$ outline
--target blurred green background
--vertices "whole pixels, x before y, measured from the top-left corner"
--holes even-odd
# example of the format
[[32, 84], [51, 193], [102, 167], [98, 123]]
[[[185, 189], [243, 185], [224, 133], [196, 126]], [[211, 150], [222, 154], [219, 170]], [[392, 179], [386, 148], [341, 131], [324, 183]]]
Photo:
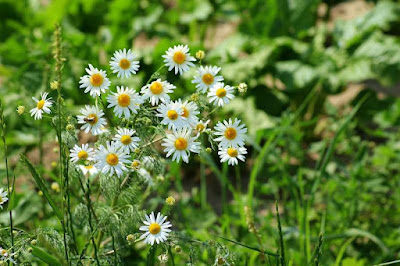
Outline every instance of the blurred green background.
[[[55, 140], [48, 124], [39, 136], [36, 122], [26, 116], [19, 117], [15, 110], [19, 104], [32, 109], [31, 97], [49, 89], [54, 67], [51, 51], [52, 35], [56, 22], [62, 26], [64, 55], [63, 92], [70, 111], [75, 113], [91, 99], [79, 89], [78, 81], [88, 63], [109, 71], [108, 61], [116, 49], [131, 48], [140, 56], [140, 71], [135, 77], [117, 83], [139, 89], [162, 63], [161, 55], [171, 46], [182, 43], [190, 45], [192, 55], [199, 49], [206, 50], [205, 63], [218, 65], [227, 83], [233, 86], [245, 81], [249, 87], [248, 91], [225, 108], [216, 118], [241, 117], [249, 128], [249, 155], [246, 163], [233, 170], [226, 167], [219, 171], [233, 183], [233, 191], [221, 180], [213, 167], [206, 169], [208, 190], [206, 206], [200, 202], [198, 174], [183, 176], [184, 190], [192, 195], [181, 203], [182, 213], [196, 225], [185, 229], [202, 239], [213, 238], [206, 232], [211, 228], [225, 236], [256, 246], [257, 240], [248, 234], [243, 219], [234, 220], [242, 211], [236, 199], [248, 195], [249, 176], [254, 176], [253, 210], [267, 249], [275, 249], [274, 201], [279, 199], [288, 253], [295, 266], [304, 264], [302, 254], [309, 248], [302, 245], [305, 235], [310, 236], [309, 242], [313, 248], [324, 216], [326, 237], [322, 259], [323, 265], [332, 265], [335, 261], [347, 265], [369, 265], [398, 258], [400, 250], [400, 132], [400, 4], [394, 1], [274, 0], [166, 0], [162, 1], [92, 0], [0, 0], [0, 96], [5, 103], [9, 149], [13, 158], [22, 152], [33, 152], [40, 140]], [[186, 97], [195, 91], [190, 72], [179, 79], [169, 72], [166, 78], [178, 87], [173, 97]], [[316, 200], [309, 213], [302, 213], [303, 199], [312, 195]], [[317, 170], [323, 175], [317, 191], [312, 192]], [[351, 111], [364, 95], [366, 100], [354, 116]], [[204, 214], [210, 219], [202, 224], [193, 222]], [[198, 163], [192, 163], [187, 171], [198, 173]], [[311, 228], [305, 228], [300, 218], [306, 215]], [[329, 159], [322, 171], [318, 166], [327, 154]], [[296, 112], [307, 96], [311, 97], [305, 107]], [[28, 215], [25, 222], [39, 213], [38, 209]], [[0, 164], [0, 179], [4, 172], [4, 165]], [[332, 154], [326, 148], [333, 143]], [[342, 126], [350, 116], [351, 121]]]

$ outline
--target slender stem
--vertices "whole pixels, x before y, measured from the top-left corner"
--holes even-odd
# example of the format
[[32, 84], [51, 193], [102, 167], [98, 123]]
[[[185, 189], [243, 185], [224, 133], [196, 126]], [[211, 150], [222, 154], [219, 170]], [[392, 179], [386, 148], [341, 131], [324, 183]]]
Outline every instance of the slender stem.
[[275, 204], [276, 206], [276, 214], [278, 226], [279, 235], [280, 239], [279, 238], [280, 246], [280, 252], [279, 257], [281, 266], [285, 266], [286, 264], [285, 259], [285, 255], [284, 246], [282, 230], [281, 225], [280, 217], [279, 212], [278, 204], [277, 200]]

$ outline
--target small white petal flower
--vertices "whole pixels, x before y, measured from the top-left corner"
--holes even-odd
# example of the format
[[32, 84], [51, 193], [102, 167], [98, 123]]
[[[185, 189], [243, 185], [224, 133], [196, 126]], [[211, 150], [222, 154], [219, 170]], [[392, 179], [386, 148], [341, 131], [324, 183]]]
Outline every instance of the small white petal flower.
[[52, 113], [50, 109], [52, 105], [51, 97], [47, 98], [48, 94], [49, 93], [45, 92], [41, 94], [41, 98], [39, 101], [37, 98], [33, 97], [32, 98], [36, 103], [36, 107], [30, 110], [31, 117], [33, 115], [35, 120], [42, 119], [42, 114], [43, 112], [48, 114]]
[[144, 231], [145, 233], [141, 235], [140, 239], [143, 239], [146, 244], [154, 245], [154, 242], [158, 244], [166, 241], [171, 230], [170, 227], [172, 227], [171, 223], [167, 220], [166, 222], [167, 216], [163, 216], [159, 212], [155, 218], [154, 212], [152, 212], [149, 217], [146, 213], [145, 218], [147, 219], [143, 221], [144, 225], [139, 228], [140, 231]]
[[186, 118], [182, 116], [183, 112], [182, 108], [181, 107], [181, 103], [172, 101], [170, 102], [161, 104], [157, 110], [158, 113], [155, 115], [162, 118], [161, 124], [167, 125], [169, 130], [170, 129], [179, 129], [185, 126], [185, 122]]
[[1, 206], [8, 201], [7, 195], [7, 191], [4, 191], [3, 188], [0, 188], [0, 209], [4, 208]]
[[244, 147], [239, 147], [235, 148], [233, 147], [229, 147], [227, 148], [221, 148], [218, 152], [219, 155], [221, 160], [221, 163], [228, 161], [228, 165], [237, 165], [238, 163], [238, 159], [244, 162], [245, 160], [245, 156], [243, 155], [247, 154], [247, 149]]
[[129, 118], [131, 114], [131, 111], [136, 114], [141, 105], [144, 101], [142, 97], [131, 88], [126, 88], [117, 86], [117, 92], [112, 92], [107, 98], [109, 105], [106, 107], [109, 108], [114, 107], [114, 112], [117, 117], [122, 117], [123, 114], [127, 118]]
[[190, 55], [188, 46], [186, 45], [178, 45], [171, 48], [167, 50], [166, 54], [161, 57], [165, 58], [164, 63], [168, 67], [168, 71], [175, 70], [175, 74], [179, 73], [181, 75], [185, 72], [189, 70], [190, 67], [195, 66], [192, 62], [197, 60], [192, 56]]
[[181, 99], [179, 99], [178, 102], [180, 104], [182, 111], [183, 111], [181, 115], [184, 119], [184, 125], [185, 123], [186, 127], [191, 128], [195, 125], [196, 125], [199, 119], [198, 119], [197, 115], [201, 113], [198, 111], [198, 107], [194, 102], [190, 102], [186, 101], [182, 103]]
[[191, 130], [184, 128], [179, 130], [175, 130], [171, 133], [166, 135], [166, 137], [161, 145], [165, 147], [166, 157], [172, 156], [172, 160], [179, 162], [181, 158], [184, 162], [188, 163], [189, 161], [190, 152], [196, 153], [200, 153], [200, 143], [195, 141], [199, 136], [191, 137]]
[[136, 132], [136, 131], [132, 129], [123, 128], [119, 128], [116, 135], [114, 136], [113, 140], [116, 144], [124, 149], [125, 153], [129, 154], [132, 150], [132, 152], [138, 147], [138, 143], [141, 139], [137, 137], [133, 137]]
[[79, 161], [84, 161], [88, 160], [89, 161], [93, 160], [94, 156], [94, 149], [89, 147], [89, 145], [87, 144], [82, 144], [82, 146], [75, 145], [73, 149], [70, 150], [70, 155], [71, 159], [70, 160], [75, 163]]
[[192, 81], [192, 83], [196, 84], [197, 91], [201, 92], [202, 93], [206, 93], [208, 89], [218, 82], [221, 82], [225, 79], [220, 75], [218, 75], [218, 73], [221, 69], [220, 67], [214, 66], [200, 66], [197, 71], [196, 75]]
[[103, 110], [99, 110], [96, 106], [91, 106], [87, 105], [79, 111], [82, 115], [77, 116], [79, 125], [80, 124], [85, 124], [81, 127], [82, 131], [83, 129], [87, 134], [90, 130], [93, 135], [98, 135], [105, 132], [105, 130], [104, 126], [107, 124], [105, 118], [103, 118], [104, 114]]
[[156, 81], [150, 82], [152, 83], [146, 85], [141, 88], [141, 92], [143, 96], [144, 99], [149, 99], [149, 101], [153, 106], [158, 104], [160, 101], [164, 103], [170, 101], [170, 97], [167, 93], [172, 93], [173, 91], [176, 87], [172, 84], [166, 81], [161, 81], [161, 79], [157, 79]]
[[131, 164], [131, 161], [129, 160], [130, 156], [126, 154], [123, 148], [119, 146], [114, 143], [107, 142], [106, 146], [101, 145], [95, 157], [96, 164], [95, 165], [102, 173], [107, 174], [114, 175], [115, 172], [119, 178], [125, 171], [129, 171], [125, 164]]
[[113, 57], [111, 58], [110, 65], [113, 72], [113, 73], [117, 73], [117, 77], [128, 78], [130, 77], [132, 73], [135, 75], [139, 68], [139, 61], [135, 61], [136, 57], [136, 55], [129, 49], [127, 52], [125, 48], [123, 50], [115, 51]]
[[218, 137], [214, 139], [215, 141], [220, 142], [218, 146], [223, 148], [234, 147], [239, 147], [244, 145], [244, 138], [246, 131], [247, 133], [247, 129], [244, 124], [240, 125], [241, 121], [235, 118], [235, 122], [232, 122], [232, 119], [229, 119], [229, 122], [225, 120], [222, 122], [224, 123], [218, 122], [214, 129], [215, 130], [214, 134], [218, 136]]
[[98, 172], [98, 170], [94, 165], [90, 164], [88, 165], [78, 165], [78, 167], [82, 172], [85, 175], [89, 174], [89, 176], [93, 176], [97, 174]]
[[208, 132], [212, 131], [211, 130], [210, 128], [207, 128], [208, 124], [209, 124], [210, 120], [208, 120], [205, 122], [202, 121], [204, 120], [201, 120], [197, 122], [193, 127], [193, 129], [199, 133]]
[[232, 99], [236, 96], [233, 95], [234, 89], [233, 87], [226, 85], [225, 84], [221, 82], [217, 82], [211, 87], [209, 93], [206, 95], [210, 98], [209, 101], [210, 103], [214, 103], [214, 105], [222, 106], [229, 103], [231, 99]]
[[93, 67], [90, 63], [88, 68], [85, 69], [88, 75], [85, 75], [81, 77], [79, 83], [81, 84], [79, 88], [85, 88], [84, 93], [89, 93], [93, 97], [100, 96], [100, 94], [106, 92], [104, 91], [108, 90], [111, 83], [107, 76], [106, 72]]

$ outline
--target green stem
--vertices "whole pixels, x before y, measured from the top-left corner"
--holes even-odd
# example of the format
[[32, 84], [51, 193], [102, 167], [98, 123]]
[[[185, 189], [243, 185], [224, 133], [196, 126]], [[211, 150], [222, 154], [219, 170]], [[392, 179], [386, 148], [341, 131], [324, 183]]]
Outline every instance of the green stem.
[[285, 266], [286, 264], [285, 259], [285, 255], [284, 244], [282, 231], [280, 218], [278, 204], [277, 200], [275, 204], [276, 206], [276, 214], [278, 226], [279, 238], [280, 247], [279, 252], [280, 250], [279, 258], [280, 256], [280, 262], [281, 266]]

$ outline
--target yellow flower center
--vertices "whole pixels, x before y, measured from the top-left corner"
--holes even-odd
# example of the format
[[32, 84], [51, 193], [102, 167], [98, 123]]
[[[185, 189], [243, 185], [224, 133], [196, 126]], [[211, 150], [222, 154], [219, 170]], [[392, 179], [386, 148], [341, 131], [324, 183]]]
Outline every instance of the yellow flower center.
[[44, 100], [39, 100], [41, 101], [38, 101], [37, 105], [37, 109], [41, 110], [44, 106], [45, 102]]
[[220, 99], [221, 98], [226, 96], [226, 90], [223, 88], [221, 88], [216, 91], [216, 97], [217, 95]]
[[224, 133], [225, 137], [229, 140], [232, 140], [236, 138], [237, 134], [237, 132], [235, 128], [227, 128], [225, 131], [225, 135]]
[[93, 165], [89, 165], [85, 166], [85, 168], [89, 170], [93, 168]]
[[90, 81], [92, 85], [97, 87], [102, 85], [103, 81], [103, 79], [102, 75], [101, 75], [97, 73], [98, 74], [94, 74], [90, 77]]
[[133, 166], [131, 167], [135, 167], [133, 168], [138, 169], [140, 165], [140, 162], [136, 160], [134, 161], [133, 161], [131, 165]]
[[205, 128], [206, 127], [202, 124], [198, 124], [196, 127], [196, 130], [200, 132], [203, 132]]
[[1, 251], [2, 256], [3, 254], [4, 256], [7, 252], [7, 250], [3, 249]]
[[169, 110], [167, 113], [167, 117], [171, 120], [176, 120], [178, 117], [178, 113], [174, 110]]
[[150, 91], [154, 94], [158, 95], [162, 93], [163, 91], [163, 87], [161, 83], [156, 81], [152, 83], [150, 87]]
[[212, 84], [214, 80], [214, 76], [209, 73], [205, 74], [204, 74], [202, 78], [203, 83], [207, 84], [205, 85], [210, 85]]
[[238, 152], [237, 149], [230, 147], [232, 148], [228, 148], [227, 153], [230, 157], [236, 157], [238, 156]]
[[130, 144], [132, 140], [130, 136], [128, 135], [123, 135], [121, 138], [121, 142], [125, 145], [126, 145]]
[[188, 118], [190, 113], [188, 109], [185, 107], [183, 107], [183, 112], [182, 116], [186, 118]]
[[218, 265], [223, 265], [225, 262], [223, 258], [219, 257], [217, 260]]
[[3, 201], [2, 197], [0, 195], [0, 203], [4, 202]]
[[173, 57], [173, 61], [177, 64], [181, 64], [185, 62], [186, 56], [183, 52], [179, 51], [178, 51], [174, 53]]
[[130, 105], [131, 99], [129, 95], [124, 93], [118, 96], [118, 104], [122, 107], [126, 107]]
[[98, 118], [96, 114], [89, 114], [87, 118], [87, 122], [92, 125], [94, 125], [98, 122]]
[[150, 224], [149, 228], [149, 232], [154, 235], [158, 234], [161, 230], [161, 228], [159, 224], [157, 223], [154, 223]]
[[113, 153], [111, 153], [107, 155], [106, 160], [109, 165], [114, 166], [118, 164], [119, 160], [117, 155]]
[[176, 139], [175, 142], [175, 148], [178, 150], [184, 150], [186, 149], [188, 144], [186, 139], [185, 139], [181, 137], [180, 137]]
[[86, 160], [88, 157], [88, 153], [86, 151], [82, 150], [78, 152], [78, 158], [81, 160]]
[[121, 59], [119, 63], [119, 66], [124, 70], [128, 69], [129, 68], [131, 64], [130, 61], [124, 58], [125, 59]]

